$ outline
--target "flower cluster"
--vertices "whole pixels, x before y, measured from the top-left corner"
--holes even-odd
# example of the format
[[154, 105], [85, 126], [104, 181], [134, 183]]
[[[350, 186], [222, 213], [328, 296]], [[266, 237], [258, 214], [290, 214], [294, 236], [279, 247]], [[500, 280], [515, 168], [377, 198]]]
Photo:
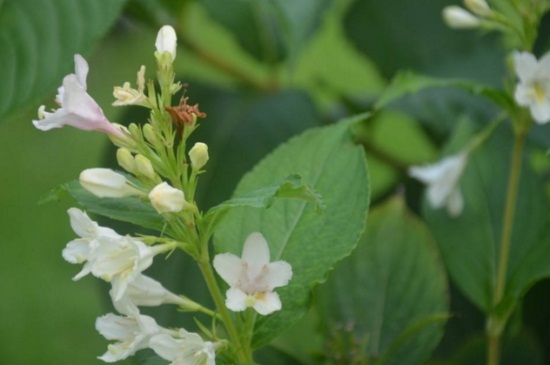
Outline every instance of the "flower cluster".
[[[172, 96], [181, 89], [181, 84], [174, 82], [173, 63], [176, 57], [176, 33], [172, 27], [164, 26], [159, 31], [155, 45], [160, 93], [154, 83], [145, 79], [145, 67], [141, 67], [137, 75], [137, 90], [129, 82], [114, 88], [115, 106], [132, 105], [148, 108], [151, 112], [150, 121], [142, 126], [132, 124], [126, 127], [109, 122], [98, 105], [86, 91], [87, 62], [79, 55], [75, 56], [76, 73], [66, 76], [56, 98], [60, 108], [50, 113], [45, 112], [43, 105], [39, 110], [39, 119], [32, 122], [38, 129], [47, 130], [68, 125], [84, 130], [105, 132], [117, 147], [117, 162], [124, 171], [119, 172], [105, 168], [90, 168], [81, 172], [78, 180], [88, 199], [94, 199], [100, 204], [121, 198], [145, 207], [165, 223], [160, 237], [122, 235], [110, 228], [101, 226], [80, 209], [71, 208], [68, 212], [72, 229], [79, 236], [67, 244], [61, 255], [69, 262], [82, 265], [82, 270], [72, 279], [77, 280], [90, 274], [111, 284], [110, 297], [118, 314], [110, 313], [97, 319], [96, 328], [106, 339], [114, 341], [100, 359], [108, 363], [125, 359], [142, 349], [149, 348], [162, 358], [174, 364], [215, 364], [216, 352], [224, 351], [227, 358], [252, 359], [243, 350], [232, 318], [226, 309], [238, 312], [250, 307], [265, 316], [282, 308], [281, 300], [274, 289], [288, 284], [292, 276], [290, 264], [282, 261], [269, 263], [269, 246], [259, 232], [252, 233], [245, 242], [242, 259], [228, 253], [217, 255], [212, 263], [209, 258], [209, 237], [212, 233], [211, 227], [202, 228], [203, 217], [194, 200], [198, 179], [209, 159], [208, 146], [198, 141], [186, 154], [186, 140], [197, 127], [197, 119], [207, 116], [195, 105], [187, 105], [188, 97], [184, 96], [178, 106], [170, 106]], [[176, 250], [181, 249], [197, 261], [204, 272], [213, 273], [212, 265], [230, 286], [225, 304], [212, 311], [186, 297], [172, 293], [159, 282], [143, 274], [153, 263], [155, 256]], [[213, 321], [222, 320], [230, 339], [224, 339], [200, 326], [204, 336], [186, 330], [161, 327], [152, 317], [141, 314], [140, 307], [157, 305], [174, 304], [183, 312], [201, 312], [212, 317]], [[213, 276], [204, 274], [214, 299], [221, 297], [217, 304], [223, 303], [223, 297]], [[251, 333], [245, 333], [242, 337], [251, 338]]]

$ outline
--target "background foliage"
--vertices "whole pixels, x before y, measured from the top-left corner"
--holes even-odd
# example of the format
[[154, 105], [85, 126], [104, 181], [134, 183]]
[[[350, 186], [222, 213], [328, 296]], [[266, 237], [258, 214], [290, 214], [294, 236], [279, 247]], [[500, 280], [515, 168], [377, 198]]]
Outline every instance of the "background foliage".
[[[506, 66], [496, 37], [446, 29], [440, 17], [441, 8], [454, 2], [446, 0], [388, 1], [361, 0], [281, 1], [237, 0], [223, 3], [213, 0], [179, 1], [115, 0], [0, 0], [0, 124], [1, 166], [0, 279], [0, 364], [99, 364], [93, 355], [104, 353], [106, 342], [92, 329], [95, 318], [108, 310], [104, 289], [88, 278], [77, 285], [69, 280], [77, 271], [61, 259], [60, 249], [73, 237], [65, 211], [71, 203], [36, 206], [40, 196], [61, 182], [74, 179], [82, 169], [114, 162], [103, 136], [66, 128], [43, 135], [29, 124], [41, 102], [49, 106], [63, 75], [72, 72], [73, 53], [82, 53], [90, 62], [89, 90], [111, 121], [135, 121], [145, 117], [139, 111], [110, 108], [112, 87], [133, 80], [141, 63], [153, 70], [153, 43], [158, 26], [167, 22], [177, 27], [180, 45], [175, 65], [189, 86], [190, 102], [198, 102], [209, 115], [195, 137], [211, 146], [211, 159], [198, 196], [203, 206], [214, 206], [231, 195], [243, 175], [278, 145], [304, 131], [368, 110], [398, 70], [409, 69], [434, 76], [463, 77], [499, 86]], [[494, 115], [494, 107], [460, 91], [433, 88], [389, 104], [388, 109], [356, 125], [353, 137], [364, 146], [369, 164], [371, 201], [375, 206], [405, 188], [408, 206], [420, 213], [420, 186], [404, 177], [406, 166], [436, 159], [460, 121], [474, 130]], [[430, 291], [450, 300], [450, 316], [443, 339], [429, 361], [434, 364], [477, 364], [483, 357], [483, 317], [467, 297], [483, 308], [487, 289], [471, 287], [465, 274], [448, 293], [438, 254], [424, 224], [403, 207], [403, 198], [393, 198], [373, 211], [357, 255], [381, 255], [390, 267], [403, 265], [397, 257], [377, 246], [387, 232], [377, 232], [371, 221], [403, 227], [411, 245], [418, 245], [418, 256], [437, 279]], [[337, 349], [346, 350], [345, 332], [335, 323], [346, 322], [350, 313], [366, 314], [359, 334], [372, 336], [371, 314], [376, 306], [365, 299], [365, 307], [346, 306], [326, 299], [328, 290], [336, 290], [349, 273], [344, 266], [309, 299], [315, 304], [312, 311], [257, 359], [261, 364], [310, 364], [324, 357], [326, 346], [337, 344]], [[514, 313], [504, 357], [507, 364], [527, 363], [536, 364], [550, 363], [549, 311], [539, 305], [550, 300], [548, 280], [531, 288], [522, 307]], [[177, 255], [155, 267], [154, 276], [173, 278], [165, 284], [174, 291], [197, 287], [195, 270]], [[480, 154], [465, 178], [468, 189], [480, 188], [476, 181], [500, 155], [497, 148]], [[442, 301], [419, 319], [423, 331], [433, 331], [433, 347], [440, 336], [447, 300]], [[433, 231], [442, 248], [460, 246], [451, 230], [466, 231], [474, 222], [460, 222], [444, 231]], [[530, 140], [534, 146], [550, 147], [547, 127], [536, 127]], [[188, 325], [175, 311], [156, 312], [160, 323]], [[518, 274], [515, 284], [519, 291], [545, 270]], [[383, 354], [401, 334], [391, 331], [377, 333], [387, 346], [378, 348]], [[320, 317], [332, 319], [335, 327], [320, 331], [334, 341], [328, 342], [315, 330]], [[525, 201], [541, 214], [534, 214], [541, 220], [547, 213], [540, 201]], [[406, 333], [387, 358], [399, 353], [399, 345], [407, 346]], [[538, 239], [538, 226], [520, 235]], [[544, 164], [535, 164], [537, 175], [548, 174]], [[448, 264], [451, 272], [460, 271], [460, 262]], [[538, 225], [527, 216], [517, 216], [529, 225]], [[498, 212], [498, 198], [487, 199]], [[367, 283], [373, 273], [361, 271]], [[499, 164], [492, 171], [505, 174]], [[534, 184], [525, 190], [546, 188]], [[373, 282], [368, 291], [379, 290]], [[400, 293], [387, 292], [389, 299]], [[395, 282], [405, 280], [396, 273]], [[476, 201], [466, 204], [474, 210]], [[422, 353], [419, 361], [430, 358]]]

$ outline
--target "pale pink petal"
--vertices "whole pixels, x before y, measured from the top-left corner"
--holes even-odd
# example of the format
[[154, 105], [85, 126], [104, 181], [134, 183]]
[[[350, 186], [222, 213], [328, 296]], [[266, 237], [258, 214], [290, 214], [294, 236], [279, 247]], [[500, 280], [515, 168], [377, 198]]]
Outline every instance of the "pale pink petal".
[[519, 78], [523, 82], [527, 82], [534, 79], [536, 77], [537, 67], [537, 61], [534, 55], [526, 52], [514, 52], [514, 64], [516, 72]]
[[288, 285], [289, 282], [293, 275], [292, 269], [291, 265], [284, 261], [276, 261], [268, 265], [265, 273], [259, 281], [258, 280], [257, 286], [260, 288], [265, 288], [264, 291], [271, 291], [275, 288], [284, 286]]
[[75, 72], [77, 79], [81, 86], [85, 89], [87, 89], [87, 87], [86, 80], [89, 69], [88, 63], [86, 61], [81, 55], [77, 54], [76, 53], [74, 57], [75, 67]]
[[269, 263], [270, 259], [270, 253], [269, 248], [267, 242], [261, 233], [257, 232], [253, 232], [246, 238], [243, 249], [242, 255], [242, 259], [250, 266], [261, 267]]

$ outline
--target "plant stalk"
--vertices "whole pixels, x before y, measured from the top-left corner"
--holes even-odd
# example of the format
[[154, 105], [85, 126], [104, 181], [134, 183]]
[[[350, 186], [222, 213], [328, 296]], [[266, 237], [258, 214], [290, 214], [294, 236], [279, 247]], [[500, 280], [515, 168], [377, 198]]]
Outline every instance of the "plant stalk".
[[[496, 307], [502, 300], [504, 296], [512, 235], [521, 171], [522, 157], [526, 131], [524, 128], [520, 128], [515, 135], [510, 172], [508, 180], [508, 185], [505, 210], [503, 220], [503, 226], [498, 263], [496, 283], [493, 299], [493, 307]], [[507, 321], [507, 317], [502, 318], [492, 318], [500, 323], [497, 331], [488, 331], [488, 342], [487, 365], [499, 365], [500, 361], [500, 338]]]

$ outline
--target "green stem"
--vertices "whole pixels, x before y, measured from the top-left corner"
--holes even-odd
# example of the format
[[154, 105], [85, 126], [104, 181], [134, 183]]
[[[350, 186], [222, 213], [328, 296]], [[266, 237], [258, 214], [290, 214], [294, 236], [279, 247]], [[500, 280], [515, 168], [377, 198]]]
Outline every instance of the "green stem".
[[251, 355], [249, 350], [243, 346], [241, 339], [228, 310], [225, 304], [224, 298], [216, 282], [216, 280], [209, 261], [207, 250], [202, 251], [206, 252], [198, 262], [209, 290], [226, 329], [230, 339], [236, 349], [237, 356], [240, 362], [244, 363], [251, 362]]
[[[511, 242], [516, 206], [521, 169], [523, 148], [526, 135], [526, 129], [520, 128], [515, 135], [511, 166], [508, 182], [508, 186], [505, 210], [503, 220], [503, 226], [498, 263], [496, 283], [493, 299], [493, 308], [497, 306], [502, 300], [504, 296]], [[507, 317], [501, 318], [494, 318], [492, 314], [489, 321], [499, 322], [498, 331], [488, 331], [488, 365], [498, 365], [500, 361], [500, 338], [507, 321]]]

